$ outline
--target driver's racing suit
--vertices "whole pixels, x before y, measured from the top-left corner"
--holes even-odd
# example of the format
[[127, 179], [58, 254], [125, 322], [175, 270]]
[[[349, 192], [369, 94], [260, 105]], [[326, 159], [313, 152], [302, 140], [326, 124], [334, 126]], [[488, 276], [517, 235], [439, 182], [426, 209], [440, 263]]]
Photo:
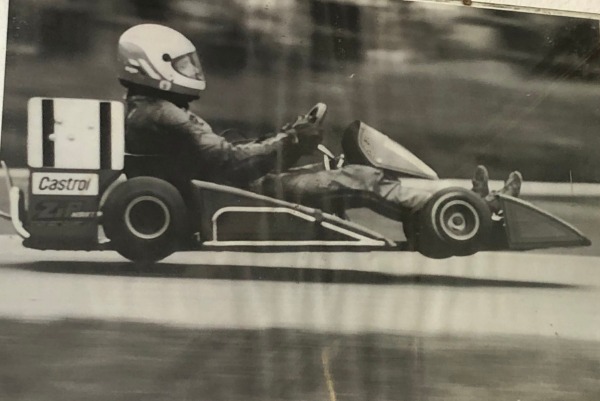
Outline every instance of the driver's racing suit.
[[126, 136], [126, 149], [131, 154], [162, 155], [177, 160], [179, 167], [191, 170], [191, 176], [196, 179], [235, 186], [281, 199], [331, 211], [340, 205], [366, 206], [382, 214], [399, 219], [402, 213], [420, 208], [431, 196], [435, 189], [412, 188], [404, 186], [396, 179], [388, 179], [383, 171], [370, 166], [358, 165], [347, 165], [333, 171], [314, 166], [290, 169], [304, 153], [291, 134], [285, 133], [243, 144], [233, 144], [214, 132], [206, 122], [185, 108], [181, 108], [166, 100], [148, 96], [134, 95], [127, 98]]

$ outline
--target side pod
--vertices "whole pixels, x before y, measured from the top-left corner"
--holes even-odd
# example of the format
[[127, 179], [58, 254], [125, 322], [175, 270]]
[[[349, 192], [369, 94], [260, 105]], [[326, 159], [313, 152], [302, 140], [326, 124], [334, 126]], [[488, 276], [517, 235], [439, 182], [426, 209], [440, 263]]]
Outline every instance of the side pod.
[[514, 250], [526, 250], [555, 247], [569, 247], [588, 246], [592, 243], [582, 232], [563, 220], [523, 200], [504, 195], [499, 195], [504, 210], [506, 235], [509, 249]]

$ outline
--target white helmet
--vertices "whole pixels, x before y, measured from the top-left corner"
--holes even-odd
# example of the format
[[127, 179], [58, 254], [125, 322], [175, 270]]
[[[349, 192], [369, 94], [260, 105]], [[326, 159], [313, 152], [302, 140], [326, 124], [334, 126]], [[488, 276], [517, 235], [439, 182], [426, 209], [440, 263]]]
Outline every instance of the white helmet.
[[198, 97], [201, 91], [205, 89], [206, 84], [201, 64], [197, 55], [195, 46], [184, 36], [175, 30], [161, 25], [151, 24], [142, 24], [133, 27], [124, 32], [119, 39], [118, 53], [121, 64], [120, 80], [125, 83], [130, 83], [188, 96]]

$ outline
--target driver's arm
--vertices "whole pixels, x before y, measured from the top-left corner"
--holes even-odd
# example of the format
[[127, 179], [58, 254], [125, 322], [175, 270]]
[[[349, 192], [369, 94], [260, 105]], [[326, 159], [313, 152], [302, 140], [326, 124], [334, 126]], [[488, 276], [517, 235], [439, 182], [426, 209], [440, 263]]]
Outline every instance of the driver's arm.
[[208, 124], [195, 116], [180, 109], [173, 105], [161, 113], [159, 123], [181, 150], [180, 156], [189, 159], [198, 171], [204, 172], [212, 178], [245, 184], [275, 170], [284, 170], [296, 163], [302, 153], [293, 136], [285, 133], [280, 133], [270, 138], [245, 144], [232, 144], [222, 137], [214, 133]]

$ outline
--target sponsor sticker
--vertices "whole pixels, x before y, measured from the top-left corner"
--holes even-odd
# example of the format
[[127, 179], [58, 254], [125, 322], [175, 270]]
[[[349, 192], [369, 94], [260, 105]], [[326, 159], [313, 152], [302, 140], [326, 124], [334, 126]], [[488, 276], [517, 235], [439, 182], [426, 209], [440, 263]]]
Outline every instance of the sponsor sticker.
[[31, 212], [32, 220], [43, 221], [65, 220], [76, 219], [93, 219], [101, 216], [101, 212], [93, 210], [88, 210], [94, 206], [90, 202], [76, 201], [64, 201], [44, 201], [34, 204], [30, 211]]
[[99, 187], [99, 179], [97, 174], [75, 173], [34, 172], [31, 179], [32, 193], [36, 195], [70, 195], [74, 196], [78, 195], [91, 196], [98, 195]]

